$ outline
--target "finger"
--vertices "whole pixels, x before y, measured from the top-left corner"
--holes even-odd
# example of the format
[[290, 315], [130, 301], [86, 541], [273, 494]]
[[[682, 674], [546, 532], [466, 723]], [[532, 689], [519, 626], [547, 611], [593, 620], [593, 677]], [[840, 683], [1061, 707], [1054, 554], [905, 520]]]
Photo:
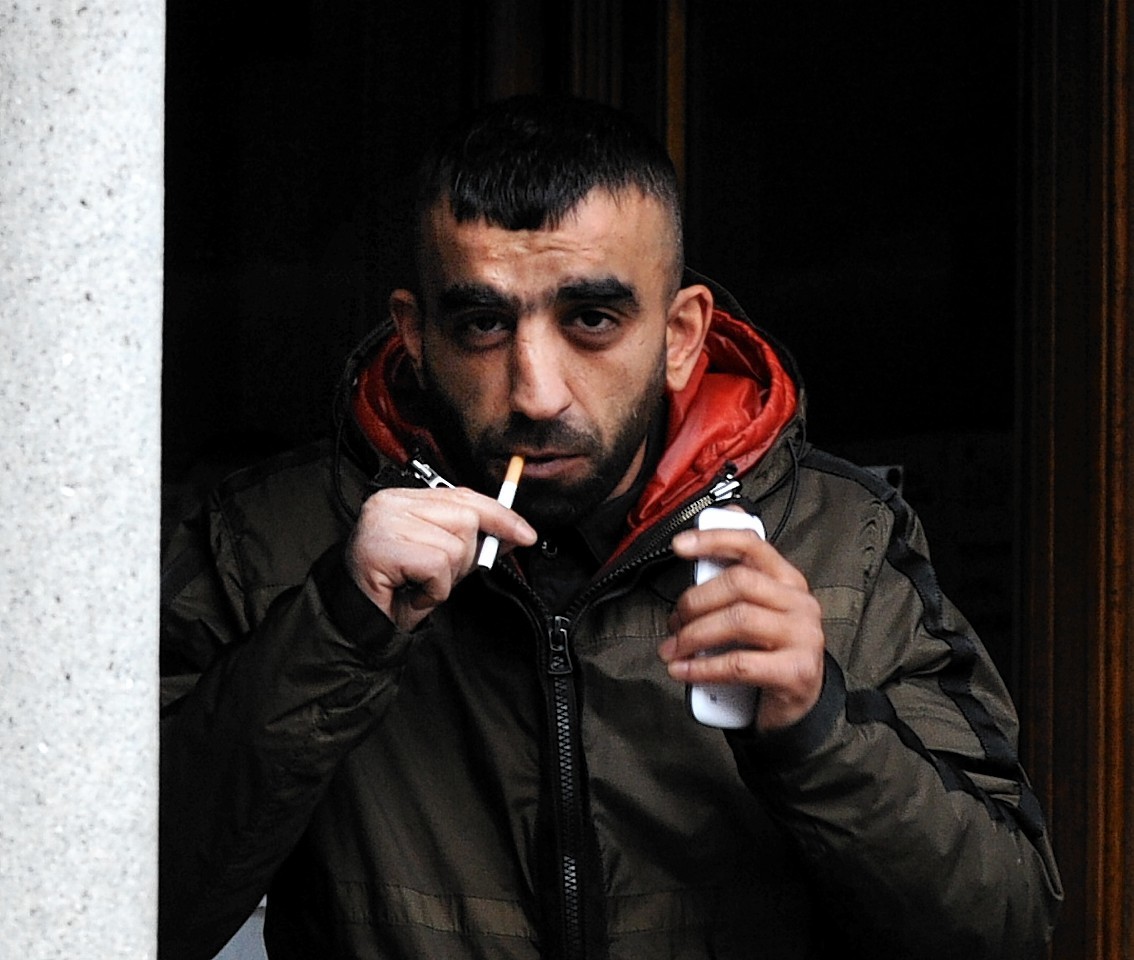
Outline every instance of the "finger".
[[536, 531], [526, 520], [513, 510], [491, 501], [493, 509], [480, 517], [479, 532], [484, 535], [496, 537], [500, 544], [501, 552], [507, 552], [517, 547], [525, 547], [534, 545], [538, 538]]
[[404, 597], [392, 597], [395, 591], [413, 588], [418, 602], [447, 596], [452, 579], [468, 559], [474, 546], [479, 520], [477, 511], [457, 497], [422, 497], [419, 491], [386, 491], [366, 501], [352, 537], [349, 558], [356, 581], [382, 607], [388, 601], [404, 604]]
[[[510, 546], [533, 544], [537, 538], [535, 530], [518, 514], [488, 497], [466, 488], [439, 490], [406, 490], [395, 493], [383, 500], [377, 502], [378, 495], [371, 499], [376, 502], [377, 522], [390, 541], [435, 546], [455, 555], [449, 536], [459, 539], [464, 548], [458, 552], [464, 557], [469, 557], [475, 549], [478, 536], [483, 533], [493, 535]], [[467, 565], [458, 562], [457, 569]]]
[[374, 602], [402, 627], [411, 628], [432, 609], [446, 600], [457, 583], [473, 569], [481, 531], [488, 530], [498, 537], [505, 549], [536, 542], [536, 532], [519, 515], [486, 496], [466, 488], [427, 490], [390, 488], [374, 494], [364, 504], [348, 553], [348, 562], [355, 581]]
[[408, 566], [402, 568], [403, 582], [394, 589], [394, 603], [397, 607], [417, 611], [431, 609], [447, 599], [455, 583], [454, 571], [447, 554], [439, 552], [434, 556], [428, 556], [428, 551], [423, 550], [420, 571]]
[[742, 560], [756, 545], [766, 542], [754, 530], [724, 528], [700, 530], [694, 528], [682, 531], [673, 537], [672, 546], [677, 555], [689, 559], [705, 556], [712, 556], [733, 561]]
[[367, 538], [367, 545], [381, 561], [380, 565], [392, 574], [398, 570], [406, 582], [423, 582], [431, 576], [435, 567], [440, 563], [456, 573], [474, 548], [479, 524], [479, 516], [475, 510], [455, 503], [437, 503], [424, 505], [410, 502], [403, 510], [393, 514], [387, 513], [374, 519], [372, 535]]
[[811, 698], [822, 682], [823, 658], [821, 653], [793, 649], [771, 651], [737, 648], [710, 655], [675, 661], [666, 666], [672, 678], [688, 683], [699, 684], [707, 683], [738, 684], [762, 688], [768, 694], [794, 696], [801, 693], [804, 698]]
[[669, 620], [671, 636], [658, 651], [664, 660], [693, 656], [708, 650], [737, 645], [773, 650], [795, 645], [802, 649], [823, 650], [822, 608], [812, 594], [785, 587], [754, 571], [741, 569], [737, 576], [744, 581], [760, 585], [748, 592], [747, 597], [726, 589], [715, 581], [687, 590], [679, 600]]
[[[444, 492], [447, 498], [474, 511], [476, 516], [474, 533], [494, 536], [510, 546], [529, 546], [535, 543], [538, 538], [536, 531], [522, 516], [512, 509], [501, 504], [497, 500], [467, 488], [458, 488]], [[427, 493], [436, 491], [422, 491]]]
[[726, 529], [700, 530], [692, 529], [681, 532], [673, 538], [672, 545], [675, 555], [692, 560], [709, 557], [740, 563], [760, 569], [777, 580], [807, 590], [806, 579], [773, 545], [753, 531]]
[[670, 615], [669, 626], [675, 632], [688, 623], [734, 604], [744, 604], [773, 611], [788, 612], [811, 596], [794, 585], [787, 585], [774, 579], [763, 571], [738, 563], [725, 568], [715, 579], [689, 588], [681, 594]]
[[772, 650], [788, 645], [793, 638], [793, 618], [787, 613], [752, 604], [735, 603], [720, 607], [680, 625], [667, 639], [673, 642], [665, 646], [663, 658], [669, 660], [692, 657], [722, 648], [737, 646]]

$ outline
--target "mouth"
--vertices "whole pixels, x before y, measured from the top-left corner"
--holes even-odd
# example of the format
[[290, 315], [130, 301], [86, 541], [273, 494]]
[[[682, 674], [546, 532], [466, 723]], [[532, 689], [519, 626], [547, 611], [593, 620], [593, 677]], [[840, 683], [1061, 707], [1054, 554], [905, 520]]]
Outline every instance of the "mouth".
[[523, 477], [527, 479], [554, 479], [575, 472], [585, 463], [586, 459], [583, 455], [572, 451], [524, 450], [515, 450], [524, 457]]

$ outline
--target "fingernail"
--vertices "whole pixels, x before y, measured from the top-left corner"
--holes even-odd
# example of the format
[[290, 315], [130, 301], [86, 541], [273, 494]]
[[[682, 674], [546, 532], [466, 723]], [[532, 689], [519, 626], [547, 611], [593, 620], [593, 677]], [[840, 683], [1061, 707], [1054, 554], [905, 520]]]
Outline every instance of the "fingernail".
[[675, 549], [679, 548], [685, 548], [691, 546], [695, 538], [696, 534], [691, 531], [684, 531], [675, 535], [672, 541], [672, 545]]
[[675, 679], [685, 679], [689, 672], [689, 662], [686, 660], [674, 660], [667, 663], [667, 670], [669, 675]]

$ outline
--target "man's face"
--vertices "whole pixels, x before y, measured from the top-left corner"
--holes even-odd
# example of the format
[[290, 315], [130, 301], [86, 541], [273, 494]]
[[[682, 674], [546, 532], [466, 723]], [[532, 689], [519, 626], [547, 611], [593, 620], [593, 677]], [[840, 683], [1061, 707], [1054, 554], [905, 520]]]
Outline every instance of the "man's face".
[[671, 222], [661, 204], [633, 190], [613, 195], [596, 189], [553, 230], [511, 231], [481, 222], [457, 224], [444, 204], [435, 207], [425, 226], [424, 300], [413, 323], [399, 323], [433, 403], [437, 440], [465, 483], [494, 494], [511, 454], [522, 454], [526, 461], [515, 508], [538, 527], [570, 523], [601, 502], [626, 490], [638, 474], [650, 419], [660, 406], [667, 381], [667, 320], [672, 301], [673, 236]]

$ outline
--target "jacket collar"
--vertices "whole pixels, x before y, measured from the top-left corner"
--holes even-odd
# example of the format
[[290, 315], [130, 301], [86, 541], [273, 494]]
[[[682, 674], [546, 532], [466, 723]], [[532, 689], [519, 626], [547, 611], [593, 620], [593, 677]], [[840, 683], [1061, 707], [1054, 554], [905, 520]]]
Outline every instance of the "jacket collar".
[[669, 397], [669, 424], [665, 452], [630, 519], [632, 528], [647, 526], [702, 490], [728, 468], [743, 475], [761, 459], [793, 417], [798, 405], [798, 391], [775, 349], [747, 321], [717, 309], [705, 347], [686, 389]]

